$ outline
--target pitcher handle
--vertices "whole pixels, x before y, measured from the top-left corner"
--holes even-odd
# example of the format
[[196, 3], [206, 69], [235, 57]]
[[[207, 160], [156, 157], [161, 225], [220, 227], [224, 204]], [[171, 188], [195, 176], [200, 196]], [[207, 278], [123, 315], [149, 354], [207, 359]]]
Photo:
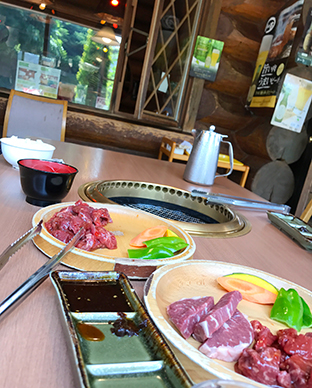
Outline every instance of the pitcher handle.
[[216, 175], [216, 179], [218, 177], [224, 177], [228, 176], [232, 173], [233, 169], [233, 148], [231, 142], [222, 140], [223, 143], [227, 143], [229, 148], [229, 152], [230, 166], [230, 170], [225, 174]]

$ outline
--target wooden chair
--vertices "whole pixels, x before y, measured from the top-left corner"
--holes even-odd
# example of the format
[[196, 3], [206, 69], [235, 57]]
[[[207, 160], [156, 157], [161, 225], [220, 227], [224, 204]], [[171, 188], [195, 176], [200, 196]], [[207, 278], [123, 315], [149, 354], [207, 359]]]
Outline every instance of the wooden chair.
[[[189, 157], [188, 151], [187, 153], [185, 149], [183, 154], [179, 154], [175, 153], [176, 146], [176, 142], [166, 137], [163, 137], [161, 145], [159, 150], [158, 159], [161, 160], [163, 154], [167, 155], [168, 157], [169, 162], [171, 162], [175, 159], [178, 160], [187, 161]], [[168, 144], [169, 148], [166, 148]]]
[[8, 137], [13, 135], [25, 138], [26, 137], [36, 137], [64, 141], [65, 137], [66, 119], [68, 102], [65, 100], [56, 100], [13, 90], [11, 90], [6, 109], [3, 128], [3, 137]]
[[[185, 149], [183, 154], [178, 154], [174, 152], [176, 148], [176, 142], [166, 137], [163, 137], [161, 145], [159, 150], [158, 159], [161, 160], [164, 153], [168, 158], [169, 162], [171, 162], [176, 159], [176, 160], [187, 161], [189, 157], [189, 153]], [[240, 182], [240, 186], [245, 187], [246, 182], [248, 175], [250, 169], [249, 166], [245, 165], [241, 162], [235, 159], [234, 158], [233, 165], [233, 170], [241, 171], [243, 173]], [[218, 167], [221, 168], [230, 169], [229, 155], [219, 154]]]
[[303, 221], [307, 223], [308, 223], [310, 219], [312, 216], [312, 197], [311, 199], [307, 205], [305, 209], [299, 218]]

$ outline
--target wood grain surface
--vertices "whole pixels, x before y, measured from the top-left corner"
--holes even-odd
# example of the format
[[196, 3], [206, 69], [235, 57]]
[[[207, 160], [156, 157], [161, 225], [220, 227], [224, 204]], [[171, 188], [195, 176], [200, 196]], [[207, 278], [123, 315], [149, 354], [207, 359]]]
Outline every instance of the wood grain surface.
[[[0, 387], [5, 388], [42, 388], [77, 388], [75, 377], [75, 368], [71, 360], [71, 350], [67, 342], [67, 336], [61, 324], [57, 299], [52, 283], [48, 279], [40, 286], [19, 306], [0, 322], [1, 327], [0, 344]], [[265, 271], [311, 289], [312, 268], [311, 263], [312, 256], [271, 224], [265, 212], [240, 210], [252, 224], [251, 232], [243, 236], [224, 240], [198, 237], [194, 238], [196, 245], [195, 260], [212, 260], [244, 265]], [[173, 186], [185, 190], [200, 189], [198, 185], [191, 184], [183, 180], [184, 165], [89, 147], [79, 146], [71, 143], [49, 142], [57, 147], [53, 157], [62, 159], [79, 170], [72, 187], [64, 202], [78, 201], [78, 189], [82, 184], [95, 180], [117, 179], [136, 180]], [[30, 228], [33, 216], [40, 208], [27, 203], [20, 186], [19, 171], [15, 170], [0, 155], [0, 252]], [[0, 272], [0, 301], [6, 297], [19, 286], [48, 259], [31, 241], [15, 254]], [[203, 188], [211, 192], [262, 200], [258, 196], [225, 178], [217, 178], [213, 186]], [[177, 352], [178, 356], [194, 382], [201, 382], [209, 377], [206, 371]], [[133, 287], [142, 298], [144, 281], [131, 281]]]
[[[116, 270], [122, 266], [122, 270], [129, 278], [140, 279], [146, 279], [156, 268], [169, 263], [177, 262], [192, 259], [195, 249], [195, 244], [191, 236], [178, 226], [173, 224], [166, 220], [145, 212], [140, 211], [122, 206], [112, 204], [90, 203], [90, 206], [96, 208], [105, 208], [108, 210], [113, 222], [107, 224], [105, 229], [115, 234], [117, 242], [117, 249], [108, 249], [104, 248], [89, 252], [75, 248], [65, 257], [62, 263], [79, 270], [84, 271], [111, 271]], [[128, 244], [132, 239], [148, 228], [154, 227], [159, 225], [163, 225], [174, 232], [188, 244], [188, 247], [181, 252], [171, 257], [165, 259], [151, 260], [128, 259], [128, 249], [134, 248]], [[43, 219], [43, 228], [41, 234], [35, 237], [34, 242], [41, 251], [50, 257], [56, 254], [65, 244], [60, 241], [49, 233], [45, 227], [44, 223], [50, 219], [55, 214], [68, 206], [72, 206], [75, 202], [68, 202], [49, 206], [38, 211], [34, 216], [32, 221], [35, 226]]]

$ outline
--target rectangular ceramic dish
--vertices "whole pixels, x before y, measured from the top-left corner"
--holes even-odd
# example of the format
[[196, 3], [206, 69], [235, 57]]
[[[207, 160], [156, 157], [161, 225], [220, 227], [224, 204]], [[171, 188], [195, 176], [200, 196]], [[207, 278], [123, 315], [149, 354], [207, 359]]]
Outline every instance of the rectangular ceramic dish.
[[86, 388], [139, 388], [143, 387], [156, 388], [188, 388], [192, 386], [192, 382], [170, 349], [162, 336], [150, 318], [125, 275], [117, 272], [87, 272], [55, 271], [50, 276], [57, 293], [61, 308], [63, 320], [72, 350], [80, 386]]
[[268, 217], [272, 224], [281, 230], [293, 239], [304, 248], [309, 251], [312, 251], [312, 227], [300, 219], [290, 214], [287, 215], [278, 213], [268, 212]]

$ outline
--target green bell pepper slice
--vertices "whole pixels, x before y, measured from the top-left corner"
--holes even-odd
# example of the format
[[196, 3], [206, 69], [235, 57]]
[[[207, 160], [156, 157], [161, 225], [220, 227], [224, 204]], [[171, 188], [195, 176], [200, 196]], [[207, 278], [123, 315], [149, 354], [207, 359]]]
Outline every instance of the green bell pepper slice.
[[177, 251], [188, 246], [188, 245], [183, 238], [172, 236], [168, 237], [161, 237], [145, 241], [143, 243], [149, 248], [160, 246], [168, 247], [167, 246], [174, 248], [175, 244], [178, 248], [174, 250]]
[[302, 327], [310, 327], [312, 323], [312, 317], [311, 312], [309, 307], [303, 299], [296, 290], [292, 289], [285, 290], [284, 288], [281, 288], [278, 294], [275, 302], [273, 306], [270, 314], [270, 318], [277, 321], [284, 323], [288, 326], [295, 329], [299, 332], [301, 331]]
[[166, 258], [171, 257], [175, 254], [171, 250], [163, 246], [159, 246], [157, 247], [148, 248], [136, 249], [128, 249], [128, 254], [129, 258], [138, 259], [149, 259], [149, 260]]
[[162, 237], [149, 240], [143, 242], [148, 248], [132, 249], [128, 249], [128, 254], [129, 258], [144, 259], [157, 259], [166, 258], [174, 256], [175, 252], [177, 252], [187, 247], [189, 244], [185, 242], [185, 240], [179, 237], [172, 236], [168, 237]]

